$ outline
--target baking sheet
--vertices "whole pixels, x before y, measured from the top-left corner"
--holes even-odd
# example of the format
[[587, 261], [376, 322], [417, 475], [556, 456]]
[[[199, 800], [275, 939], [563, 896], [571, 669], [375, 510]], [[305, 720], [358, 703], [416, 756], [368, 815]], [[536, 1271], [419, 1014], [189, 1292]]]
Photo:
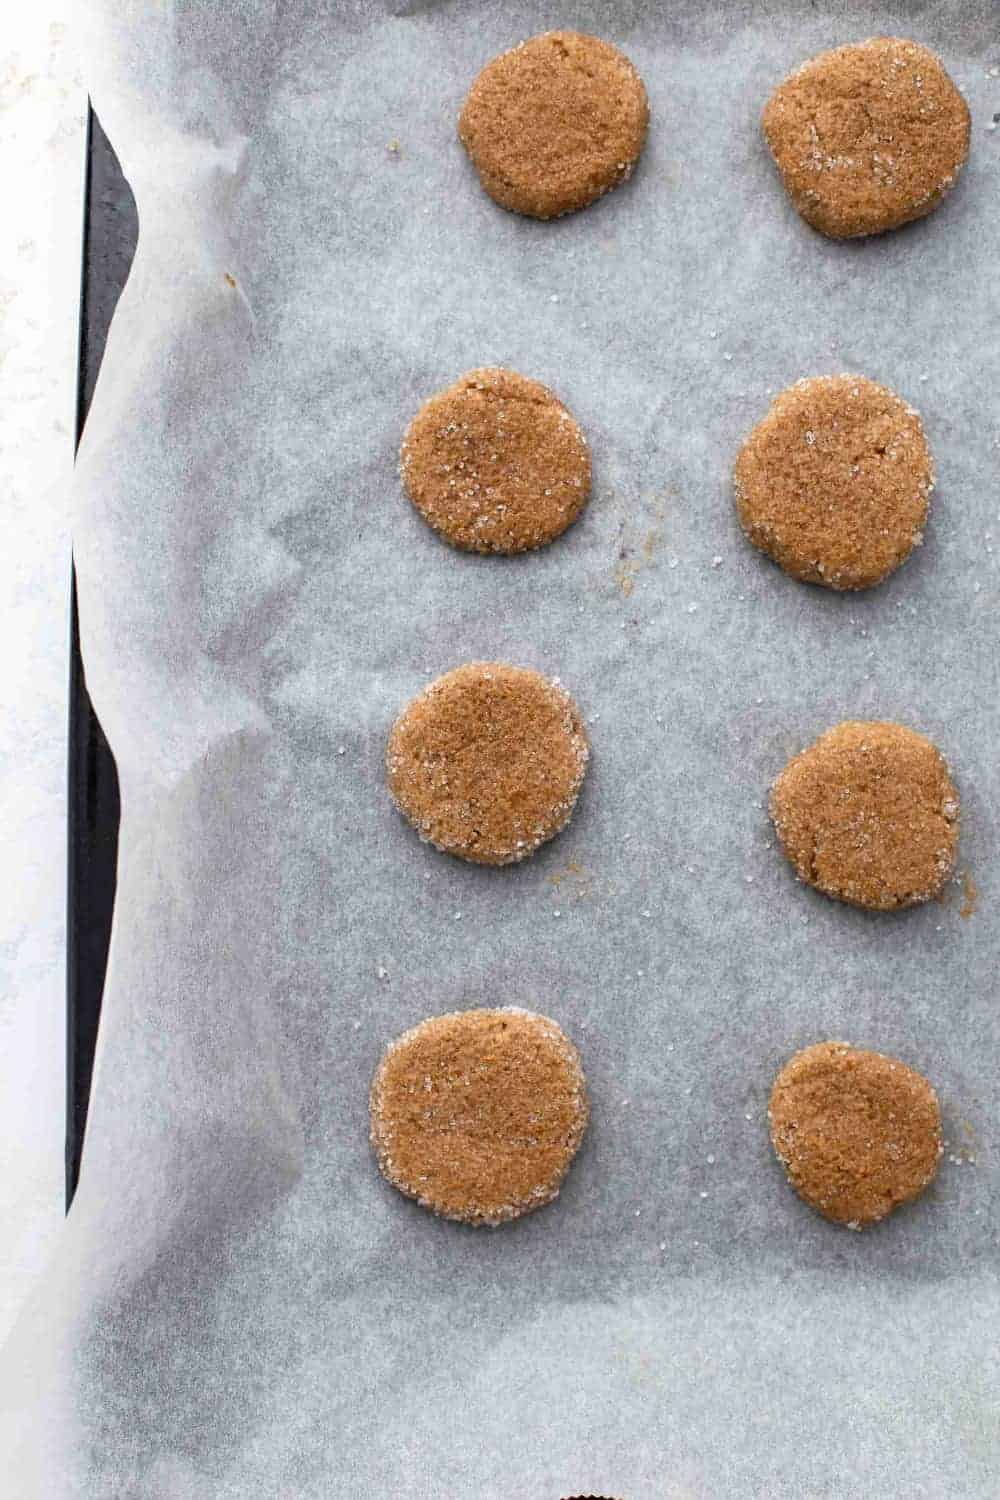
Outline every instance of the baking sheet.
[[[19, 1497], [480, 1496], [756, 1497], [993, 1496], [1000, 1448], [996, 1010], [998, 379], [997, 180], [1000, 38], [992, 4], [792, 5], [208, 4], [166, 6], [98, 5], [93, 12], [92, 93], [139, 203], [140, 248], [113, 327], [79, 463], [75, 504], [82, 635], [89, 686], [119, 763], [123, 801], [118, 902], [84, 1169], [58, 1261], [4, 1354], [0, 1435]], [[435, 1221], [380, 1181], [367, 1144], [366, 1085], [385, 1042], [428, 1013], [501, 1002], [552, 1014], [580, 1046], [592, 1093], [592, 1128], [556, 1205], [492, 1233]], [[881, 589], [848, 598], [797, 585], [747, 547], [734, 520], [729, 477], [735, 448], [776, 391], [800, 376], [848, 368], [891, 384], [921, 409], [940, 475], [925, 547]], [[782, 193], [756, 124], [766, 94], [791, 66], [823, 47], [888, 30], [937, 47], [973, 109], [973, 156], [959, 187], [932, 218], [884, 239], [837, 245], [802, 226]], [[469, 868], [421, 845], [390, 807], [380, 765], [391, 719], [430, 676], [474, 658], [508, 659], [561, 677], [587, 717], [594, 755], [576, 818], [566, 832], [521, 868]], [[924, 908], [886, 918], [840, 907], [797, 885], [771, 841], [765, 790], [788, 756], [842, 717], [895, 717], [928, 733], [946, 753], [963, 795], [962, 888]], [[401, 498], [395, 466], [402, 429], [421, 400], [471, 366], [495, 361], [553, 385], [592, 439], [596, 492], [582, 520], [550, 550], [515, 560], [466, 558], [442, 545]], [[482, 194], [454, 134], [460, 99], [483, 61], [528, 34], [562, 24], [596, 32], [627, 50], [650, 91], [653, 128], [633, 181], [584, 213], [546, 225], [506, 215]], [[795, 1047], [833, 1035], [902, 1055], [939, 1086], [950, 1145], [937, 1183], [921, 1202], [864, 1236], [833, 1229], [797, 1202], [769, 1153], [764, 1104], [774, 1071]]]

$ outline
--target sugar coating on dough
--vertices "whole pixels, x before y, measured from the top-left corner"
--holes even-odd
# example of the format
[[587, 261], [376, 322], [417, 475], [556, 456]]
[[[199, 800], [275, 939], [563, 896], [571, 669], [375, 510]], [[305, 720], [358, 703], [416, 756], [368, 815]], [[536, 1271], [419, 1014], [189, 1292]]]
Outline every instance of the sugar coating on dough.
[[859, 375], [844, 374], [803, 379], [781, 393], [744, 443], [735, 466], [734, 483], [738, 516], [748, 540], [795, 578], [840, 590], [858, 590], [877, 584], [895, 570], [922, 541], [934, 479], [934, 464], [918, 413], [893, 391]]
[[822, 53], [803, 64], [779, 85], [763, 110], [763, 131], [785, 186], [798, 212], [811, 226], [833, 238], [858, 237], [892, 229], [929, 214], [952, 187], [968, 156], [971, 118], [965, 101], [934, 53], [913, 41], [892, 37], [879, 37]]
[[876, 721], [844, 721], [790, 761], [773, 784], [769, 803], [781, 846], [800, 878], [832, 898], [873, 910], [889, 911], [924, 902], [939, 894], [955, 865], [959, 828], [959, 797], [941, 753], [923, 735], [896, 723]]
[[570, 31], [552, 31], [532, 38], [488, 62], [475, 80], [463, 105], [458, 132], [486, 191], [502, 207], [545, 220], [584, 207], [629, 177], [645, 141], [649, 115], [646, 90], [631, 61], [614, 47], [595, 37]]
[[458, 667], [431, 683], [401, 714], [391, 731], [386, 756], [388, 786], [395, 803], [423, 838], [441, 850], [476, 863], [501, 866], [524, 859], [563, 828], [571, 817], [586, 770], [589, 749], [579, 709], [563, 687], [534, 671], [496, 662], [475, 662]]
[[768, 1114], [772, 1143], [793, 1187], [807, 1203], [831, 1220], [857, 1230], [874, 1223], [923, 1192], [935, 1176], [942, 1152], [940, 1111], [936, 1094], [927, 1079], [898, 1060], [835, 1041], [810, 1046], [794, 1055], [778, 1074], [771, 1092]]
[[590, 452], [582, 431], [561, 401], [545, 385], [500, 367], [473, 370], [426, 402], [407, 428], [401, 451], [401, 476], [410, 499], [432, 528], [458, 548], [483, 553], [515, 554], [549, 544], [577, 518], [589, 497], [591, 482]]
[[475, 1225], [496, 1226], [552, 1202], [581, 1143], [589, 1115], [585, 1079], [577, 1050], [554, 1021], [515, 1007], [446, 1014], [423, 1021], [391, 1044], [377, 1069], [370, 1092], [371, 1139], [383, 1176], [403, 1193], [438, 1215]]

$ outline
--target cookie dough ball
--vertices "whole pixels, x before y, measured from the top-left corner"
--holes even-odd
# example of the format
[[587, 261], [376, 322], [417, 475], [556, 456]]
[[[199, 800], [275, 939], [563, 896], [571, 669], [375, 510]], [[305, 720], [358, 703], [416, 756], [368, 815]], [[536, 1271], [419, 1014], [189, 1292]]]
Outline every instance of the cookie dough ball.
[[934, 481], [934, 465], [918, 413], [892, 391], [861, 376], [846, 374], [801, 380], [778, 396], [740, 450], [735, 469], [735, 495], [740, 522], [750, 542], [798, 579], [840, 590], [859, 590], [881, 582], [921, 543]]
[[628, 178], [642, 150], [650, 114], [645, 88], [632, 63], [614, 47], [592, 36], [569, 31], [554, 31], [532, 38], [489, 62], [471, 87], [460, 116], [459, 135], [488, 194], [502, 207], [545, 220], [583, 207]]
[[798, 1195], [828, 1219], [858, 1229], [878, 1221], [900, 1205], [917, 1197], [934, 1178], [942, 1151], [940, 1111], [934, 1089], [924, 1077], [898, 1060], [838, 1042], [827, 1042], [808, 1047], [794, 1055], [777, 1076], [771, 1093], [768, 1113], [772, 1143]]
[[400, 715], [391, 732], [386, 756], [388, 785], [395, 803], [424, 839], [443, 851], [483, 865], [505, 865], [525, 858], [567, 825], [584, 777], [589, 751], [581, 717], [571, 696], [558, 684], [533, 671], [498, 662], [461, 665], [430, 684]]
[[401, 473], [408, 496], [427, 522], [454, 546], [474, 552], [514, 554], [546, 545], [560, 535], [579, 515], [589, 496], [591, 483], [590, 455], [585, 436], [567, 409], [546, 386], [503, 368], [476, 369], [427, 401], [408, 427], [401, 449]]
[[448, 1014], [424, 1021], [390, 1045], [375, 1075], [370, 1093], [371, 1139], [382, 1173], [396, 1188], [436, 1214], [475, 1225], [496, 1225], [521, 1216], [554, 1200], [585, 1132], [588, 1115], [585, 1081], [578, 1053], [555, 1022], [518, 1008], [502, 1008]]
[[763, 130], [783, 181], [797, 211], [811, 226], [833, 238], [864, 236], [891, 230], [930, 213], [950, 189], [968, 156], [971, 117], [964, 99], [933, 52], [915, 42], [891, 37], [882, 37], [819, 54], [792, 73], [774, 92], [763, 113]]
[[959, 798], [943, 757], [929, 740], [909, 728], [890, 722], [847, 721], [826, 732], [811, 746], [791, 760], [773, 784], [770, 809], [782, 847], [800, 878], [832, 898], [872, 910], [889, 911], [925, 902], [938, 894], [953, 870], [958, 844]]

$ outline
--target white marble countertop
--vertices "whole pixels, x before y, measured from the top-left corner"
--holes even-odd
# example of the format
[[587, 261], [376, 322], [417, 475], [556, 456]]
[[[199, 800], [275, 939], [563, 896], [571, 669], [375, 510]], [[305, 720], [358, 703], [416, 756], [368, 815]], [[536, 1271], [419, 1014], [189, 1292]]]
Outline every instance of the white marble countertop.
[[66, 882], [66, 748], [70, 545], [68, 483], [72, 465], [86, 96], [76, 65], [69, 24], [73, 0], [45, 0], [6, 8], [0, 47], [0, 173], [7, 201], [0, 223], [0, 483], [4, 528], [0, 564], [0, 867], [7, 872], [0, 910], [0, 1343], [51, 1250], [63, 1215], [65, 890]]

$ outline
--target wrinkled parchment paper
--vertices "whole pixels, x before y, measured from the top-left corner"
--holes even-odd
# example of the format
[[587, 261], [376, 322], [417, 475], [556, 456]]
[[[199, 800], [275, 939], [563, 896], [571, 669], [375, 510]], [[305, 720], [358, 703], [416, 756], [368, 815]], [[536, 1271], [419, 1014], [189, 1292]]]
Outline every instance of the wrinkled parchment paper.
[[[119, 899], [84, 1174], [56, 1266], [5, 1355], [3, 1445], [16, 1497], [550, 1499], [579, 1494], [696, 1499], [995, 1496], [1000, 1455], [997, 930], [1000, 278], [998, 13], [989, 0], [899, 4], [685, 4], [183, 3], [105, 3], [92, 12], [92, 93], [139, 201], [140, 250], [116, 319], [78, 466], [76, 541], [87, 679], [121, 767], [124, 806]], [[494, 1233], [437, 1222], [380, 1181], [367, 1142], [367, 1083], [385, 1042], [428, 1013], [498, 1002], [528, 1005], [556, 1017], [580, 1046], [592, 1089], [593, 1125], [557, 1205]], [[921, 409], [940, 473], [926, 545], [888, 584], [856, 598], [800, 586], [750, 550], [737, 531], [729, 484], [734, 451], [773, 393], [800, 376], [845, 369], [889, 383]], [[469, 868], [422, 846], [389, 805], [380, 762], [392, 717], [430, 676], [471, 658], [505, 658], [561, 677], [591, 726], [593, 765], [571, 828], [522, 868]], [[888, 30], [938, 48], [973, 109], [972, 162], [953, 196], [928, 220], [884, 239], [834, 245], [803, 226], [786, 200], [757, 129], [761, 103], [789, 68], [821, 48]], [[842, 717], [896, 718], [927, 732], [947, 754], [964, 800], [959, 883], [943, 902], [888, 918], [846, 909], [799, 886], [771, 842], [765, 790], [789, 756]], [[400, 432], [420, 401], [470, 367], [495, 361], [553, 385], [592, 439], [596, 493], [582, 521], [551, 549], [516, 560], [464, 557], [441, 544], [401, 497], [396, 468]], [[628, 51], [651, 94], [652, 133], [632, 182], [582, 214], [544, 225], [503, 213], [484, 196], [454, 134], [464, 89], [491, 54], [558, 24], [598, 32]], [[855, 1236], [820, 1221], [787, 1188], [766, 1141], [765, 1100], [774, 1072], [795, 1047], [833, 1035], [901, 1055], [938, 1084], [950, 1145], [934, 1190], [873, 1232]]]

